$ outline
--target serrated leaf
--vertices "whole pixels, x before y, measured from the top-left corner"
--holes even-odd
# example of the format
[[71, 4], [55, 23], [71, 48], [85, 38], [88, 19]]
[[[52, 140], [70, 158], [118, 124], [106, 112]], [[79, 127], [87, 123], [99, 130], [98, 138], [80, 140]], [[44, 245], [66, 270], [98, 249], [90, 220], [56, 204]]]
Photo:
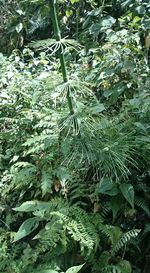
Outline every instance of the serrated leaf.
[[78, 273], [84, 265], [83, 263], [82, 265], [78, 266], [74, 266], [70, 268], [65, 272], [67, 273]]
[[133, 209], [134, 207], [134, 195], [135, 195], [133, 186], [130, 184], [123, 184], [119, 186], [121, 187], [120, 188], [121, 192], [126, 200], [127, 200], [132, 207]]
[[28, 235], [38, 227], [39, 223], [39, 218], [35, 217], [31, 218], [30, 218], [23, 222], [23, 223], [20, 227], [17, 233], [15, 234], [13, 242], [15, 242], [23, 238]]

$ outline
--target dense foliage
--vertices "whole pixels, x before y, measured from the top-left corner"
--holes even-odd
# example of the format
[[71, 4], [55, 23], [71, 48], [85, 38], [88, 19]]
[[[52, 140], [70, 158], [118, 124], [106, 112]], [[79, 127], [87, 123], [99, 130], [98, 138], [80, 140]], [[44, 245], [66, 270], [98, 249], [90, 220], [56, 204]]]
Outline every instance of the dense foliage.
[[0, 1], [2, 15], [0, 32], [2, 53], [0, 53], [1, 124], [0, 207], [0, 273], [26, 273], [30, 272], [49, 273], [65, 272], [70, 273], [84, 272], [97, 273], [150, 273], [150, 189], [149, 185], [150, 167], [149, 109], [150, 103], [149, 95], [150, 77], [149, 58], [150, 36], [150, 1], [131, 0], [87, 1], [75, 0], [57, 1], [32, 0]]

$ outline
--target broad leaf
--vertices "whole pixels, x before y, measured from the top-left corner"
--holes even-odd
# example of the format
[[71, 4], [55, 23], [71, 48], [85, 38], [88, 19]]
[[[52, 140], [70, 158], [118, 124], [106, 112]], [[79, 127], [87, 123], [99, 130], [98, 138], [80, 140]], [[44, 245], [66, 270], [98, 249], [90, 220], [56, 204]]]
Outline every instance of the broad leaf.
[[103, 29], [106, 28], [111, 28], [112, 26], [116, 21], [116, 19], [110, 16], [109, 16], [105, 17], [105, 18], [101, 20], [100, 24]]
[[105, 110], [105, 108], [104, 104], [99, 104], [93, 107], [91, 107], [92, 113], [92, 114], [96, 114], [100, 113]]
[[89, 30], [91, 32], [89, 33], [95, 36], [95, 37], [98, 36], [101, 30], [101, 26], [100, 23], [96, 23], [92, 24], [92, 25]]
[[135, 195], [133, 186], [130, 184], [122, 184], [121, 186], [120, 184], [120, 189], [124, 197], [129, 203], [132, 207], [133, 209], [134, 207], [134, 195]]
[[28, 201], [24, 202], [21, 206], [14, 208], [13, 209], [13, 210], [21, 212], [30, 212], [40, 209], [45, 209], [49, 207], [49, 203], [47, 202], [40, 202], [36, 200], [32, 200], [34, 201]]
[[118, 190], [117, 185], [112, 183], [110, 180], [111, 179], [105, 178], [103, 178], [97, 186], [96, 191], [96, 193], [106, 194], [107, 195], [114, 196], [118, 194]]
[[83, 263], [82, 265], [78, 266], [74, 266], [70, 268], [65, 272], [67, 273], [78, 273], [84, 265]]
[[120, 268], [122, 273], [131, 273], [132, 271], [131, 265], [130, 265], [129, 261], [125, 260], [122, 260], [119, 264]]
[[18, 231], [14, 237], [13, 243], [14, 242], [15, 242], [23, 238], [28, 235], [34, 230], [38, 227], [39, 223], [39, 218], [35, 217], [31, 218], [30, 218], [25, 221], [20, 227]]
[[121, 194], [119, 194], [117, 195], [112, 197], [111, 200], [111, 206], [113, 217], [113, 221], [114, 221], [117, 215], [117, 214], [122, 207], [123, 202], [123, 198]]

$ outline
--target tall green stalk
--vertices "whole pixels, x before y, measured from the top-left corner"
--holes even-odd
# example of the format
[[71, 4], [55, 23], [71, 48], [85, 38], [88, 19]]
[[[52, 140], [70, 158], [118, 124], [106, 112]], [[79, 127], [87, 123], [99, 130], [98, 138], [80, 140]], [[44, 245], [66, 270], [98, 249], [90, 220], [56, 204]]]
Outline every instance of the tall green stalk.
[[[57, 13], [56, 0], [49, 0], [50, 10], [52, 23], [53, 23], [54, 34], [57, 41], [61, 43], [61, 34], [59, 26]], [[63, 76], [63, 80], [65, 83], [68, 82], [67, 71], [64, 56], [64, 54], [61, 47], [58, 51], [61, 66], [62, 76]], [[68, 84], [67, 93], [67, 97], [68, 105], [70, 112], [71, 115], [74, 115], [74, 112], [73, 103], [70, 91], [70, 87]], [[74, 119], [74, 123], [77, 128], [77, 120], [75, 121]]]

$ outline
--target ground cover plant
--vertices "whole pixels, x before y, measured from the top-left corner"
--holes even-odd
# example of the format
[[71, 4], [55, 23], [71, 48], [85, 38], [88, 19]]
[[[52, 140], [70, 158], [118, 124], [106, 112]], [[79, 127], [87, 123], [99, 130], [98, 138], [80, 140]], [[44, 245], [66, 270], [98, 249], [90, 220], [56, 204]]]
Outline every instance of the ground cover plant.
[[1, 38], [0, 69], [1, 108], [0, 117], [1, 124], [0, 207], [0, 273], [7, 273], [60, 273], [64, 272], [69, 273], [150, 273], [150, 190], [149, 184], [150, 168], [149, 108], [150, 104], [149, 93], [150, 82], [149, 51], [150, 8], [149, 1], [83, 1], [77, 0], [53, 1], [36, 0], [32, 1], [23, 0], [19, 1], [0, 1], [2, 14], [0, 34]]

